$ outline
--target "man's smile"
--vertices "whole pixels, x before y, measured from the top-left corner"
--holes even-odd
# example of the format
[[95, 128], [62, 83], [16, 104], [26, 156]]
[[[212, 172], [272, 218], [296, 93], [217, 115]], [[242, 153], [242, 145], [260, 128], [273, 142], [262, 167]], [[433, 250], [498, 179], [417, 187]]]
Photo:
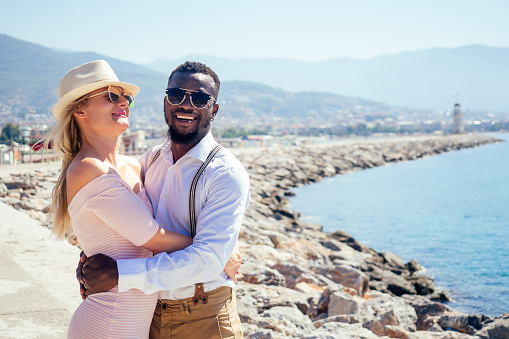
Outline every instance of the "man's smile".
[[195, 116], [179, 114], [178, 113], [174, 116], [178, 119], [182, 120], [191, 121], [196, 120], [196, 117]]

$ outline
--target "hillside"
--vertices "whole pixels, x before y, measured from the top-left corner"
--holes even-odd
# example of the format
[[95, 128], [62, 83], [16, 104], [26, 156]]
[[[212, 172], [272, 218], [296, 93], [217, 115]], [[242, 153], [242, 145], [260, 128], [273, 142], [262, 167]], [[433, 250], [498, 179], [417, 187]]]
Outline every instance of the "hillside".
[[500, 48], [474, 45], [449, 49], [443, 48], [433, 48], [425, 50], [380, 56], [367, 60], [342, 58], [313, 62], [279, 59], [252, 59], [246, 58], [232, 59], [212, 57], [203, 55], [192, 55], [177, 59], [159, 59], [145, 66], [162, 71], [171, 69], [185, 59], [202, 60], [218, 71], [224, 80], [241, 80], [258, 82], [289, 91], [321, 91], [356, 97], [360, 97], [397, 106], [424, 109], [448, 110], [453, 102], [459, 101], [467, 109], [489, 110], [509, 112], [509, 85], [506, 80], [509, 76], [509, 48]]
[[[40, 113], [46, 113], [51, 112], [53, 104], [58, 100], [58, 84], [67, 71], [83, 63], [99, 59], [105, 59], [115, 71], [119, 79], [139, 85], [142, 89], [137, 99], [138, 106], [149, 105], [155, 105], [155, 96], [159, 93], [162, 97], [168, 76], [135, 64], [111, 58], [91, 52], [81, 53], [56, 51], [36, 44], [22, 41], [0, 34], [0, 102], [9, 106], [33, 108]], [[156, 101], [160, 106], [161, 99]]]
[[[121, 80], [137, 84], [141, 89], [132, 118], [133, 122], [142, 121], [154, 124], [163, 124], [162, 113], [162, 102], [168, 75], [177, 64], [156, 71], [139, 65], [111, 58], [91, 52], [70, 52], [51, 49], [35, 44], [22, 41], [0, 34], [0, 111], [25, 112], [31, 109], [50, 117], [52, 108], [58, 98], [57, 89], [61, 77], [71, 68], [92, 60], [103, 59], [109, 62]], [[301, 124], [311, 120], [315, 123], [328, 122], [332, 118], [336, 122], [367, 114], [405, 114], [409, 112], [377, 102], [328, 93], [324, 91], [289, 92], [270, 86], [255, 82], [230, 79], [235, 81], [223, 81], [219, 99], [220, 108], [219, 123], [229, 126], [250, 123], [257, 124], [261, 121], [267, 125], [279, 119], [298, 118]], [[229, 79], [222, 74], [232, 74], [233, 68], [227, 72], [221, 68], [216, 70], [222, 79]]]

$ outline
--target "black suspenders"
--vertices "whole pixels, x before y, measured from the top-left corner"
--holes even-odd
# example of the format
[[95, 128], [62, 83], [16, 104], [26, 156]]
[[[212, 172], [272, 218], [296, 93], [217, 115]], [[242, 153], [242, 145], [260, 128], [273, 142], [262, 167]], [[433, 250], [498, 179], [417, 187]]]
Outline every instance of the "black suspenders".
[[211, 162], [215, 155], [219, 152], [222, 147], [221, 145], [217, 145], [209, 154], [205, 161], [198, 170], [195, 175], [191, 184], [189, 195], [189, 216], [190, 224], [189, 222], [190, 234], [193, 239], [196, 232], [196, 188], [200, 177], [203, 173], [207, 165]]
[[[212, 160], [217, 153], [221, 150], [222, 146], [218, 144], [212, 150], [205, 161], [200, 167], [196, 173], [193, 179], [190, 187], [189, 196], [189, 224], [190, 234], [193, 239], [196, 234], [196, 190], [199, 179], [205, 170], [207, 166]], [[195, 286], [195, 294], [193, 298], [193, 303], [197, 305], [200, 301], [204, 304], [207, 304], [208, 300], [208, 297], [204, 290], [203, 283], [196, 283]], [[148, 170], [154, 163], [160, 155], [162, 149], [159, 149], [155, 155], [147, 168], [147, 173]]]
[[[199, 179], [205, 170], [208, 165], [219, 151], [221, 150], [222, 146], [218, 144], [212, 149], [207, 158], [197, 171], [193, 179], [190, 187], [189, 196], [189, 224], [190, 234], [193, 239], [197, 231], [196, 230], [196, 189]], [[149, 168], [153, 165], [160, 155], [161, 153], [161, 149], [159, 149], [154, 156], [151, 161], [145, 172], [146, 174]]]

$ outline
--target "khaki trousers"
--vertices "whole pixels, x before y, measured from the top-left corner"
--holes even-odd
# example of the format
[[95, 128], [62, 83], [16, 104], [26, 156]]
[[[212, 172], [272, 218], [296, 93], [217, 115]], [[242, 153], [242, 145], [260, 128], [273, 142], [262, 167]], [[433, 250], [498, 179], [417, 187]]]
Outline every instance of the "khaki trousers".
[[243, 338], [241, 327], [240, 319], [238, 315], [235, 291], [228, 287], [222, 287], [207, 293], [208, 297], [208, 303], [204, 305], [201, 301], [195, 305], [192, 298], [177, 300], [159, 300], [156, 307], [150, 330], [150, 339], [218, 339], [227, 338], [236, 339]]

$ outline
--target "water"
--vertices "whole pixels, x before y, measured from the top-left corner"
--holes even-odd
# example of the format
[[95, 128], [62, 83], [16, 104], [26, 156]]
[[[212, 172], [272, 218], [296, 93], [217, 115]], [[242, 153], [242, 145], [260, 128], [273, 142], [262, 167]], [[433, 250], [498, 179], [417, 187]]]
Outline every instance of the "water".
[[294, 189], [296, 195], [291, 201], [292, 209], [305, 214], [302, 219], [322, 224], [326, 233], [341, 229], [353, 235], [356, 239], [380, 252], [391, 251], [407, 261], [414, 259], [427, 268], [426, 274], [434, 278], [436, 286], [448, 292], [456, 301], [449, 305], [464, 313], [495, 316], [509, 311], [509, 134], [495, 135], [506, 142], [446, 153], [422, 159], [383, 166], [325, 179], [319, 183]]

